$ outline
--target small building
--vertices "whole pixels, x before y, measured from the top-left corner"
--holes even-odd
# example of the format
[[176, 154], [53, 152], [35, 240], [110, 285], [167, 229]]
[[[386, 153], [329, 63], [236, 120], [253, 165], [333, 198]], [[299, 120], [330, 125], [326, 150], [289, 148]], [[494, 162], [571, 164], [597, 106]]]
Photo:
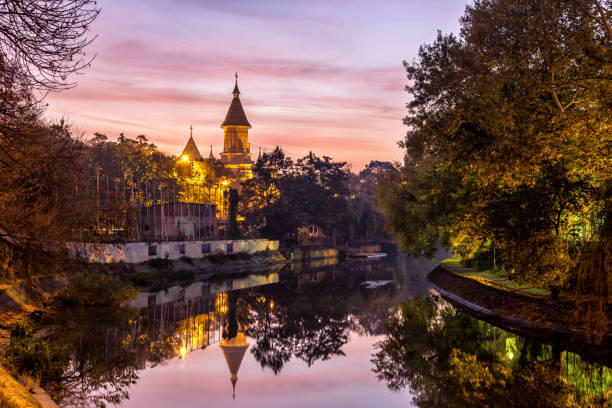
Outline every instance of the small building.
[[142, 239], [180, 240], [187, 239], [215, 239], [217, 234], [216, 204], [209, 204], [173, 202], [169, 203], [159, 204], [140, 208], [141, 221], [141, 229]]
[[306, 239], [306, 238], [311, 239], [324, 239], [326, 236], [322, 228], [316, 225], [312, 224], [307, 226], [301, 227], [298, 230], [300, 237]]

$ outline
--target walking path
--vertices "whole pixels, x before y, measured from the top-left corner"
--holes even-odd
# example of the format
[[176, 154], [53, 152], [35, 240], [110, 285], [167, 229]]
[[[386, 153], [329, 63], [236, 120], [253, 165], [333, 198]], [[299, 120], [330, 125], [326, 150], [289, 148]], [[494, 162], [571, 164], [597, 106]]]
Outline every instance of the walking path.
[[484, 285], [534, 298], [543, 298], [551, 296], [549, 290], [518, 283], [490, 270], [480, 271], [461, 265], [460, 258], [450, 258], [441, 262], [441, 266], [459, 276], [472, 279]]

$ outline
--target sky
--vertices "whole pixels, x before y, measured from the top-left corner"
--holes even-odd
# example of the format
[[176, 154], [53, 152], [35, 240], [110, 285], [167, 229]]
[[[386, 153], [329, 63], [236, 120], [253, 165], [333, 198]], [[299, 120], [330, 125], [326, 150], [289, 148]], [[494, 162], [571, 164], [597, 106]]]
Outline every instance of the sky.
[[207, 156], [211, 146], [216, 157], [223, 149], [223, 130], [219, 127], [231, 102], [235, 71], [239, 76], [240, 98], [252, 128], [249, 133], [252, 153], [269, 151], [279, 144], [291, 157], [301, 157], [310, 151], [348, 162], [356, 172], [371, 160], [401, 160], [402, 152], [397, 145], [407, 131], [402, 121], [409, 96], [404, 90], [407, 80], [402, 61], [416, 58], [419, 45], [434, 41], [437, 30], [457, 33], [466, 0], [405, 0], [401, 1], [325, 0], [291, 1], [269, 0], [146, 0], [98, 0], [101, 12], [91, 28], [91, 34], [98, 36], [86, 51], [95, 58], [89, 67], [76, 77], [77, 87], [47, 96], [49, 119], [65, 118], [87, 138], [99, 131], [114, 139], [122, 132], [129, 138], [144, 134], [164, 152], [179, 155], [188, 139], [191, 124], [195, 141], [203, 155]]
[[[343, 354], [326, 360], [317, 360], [309, 367], [305, 362], [293, 357], [285, 364], [279, 374], [275, 375], [269, 368], [263, 369], [254, 357], [250, 347], [246, 352], [239, 368], [235, 400], [232, 400], [232, 387], [229, 370], [219, 345], [213, 344], [204, 349], [197, 349], [186, 355], [185, 360], [176, 358], [168, 360], [161, 365], [138, 372], [139, 380], [129, 390], [129, 399], [122, 401], [121, 408], [135, 408], [139, 407], [158, 408], [173, 406], [184, 408], [199, 408], [204, 406], [242, 408], [264, 407], [269, 408], [343, 407], [360, 408], [376, 406], [388, 408], [413, 408], [411, 392], [390, 392], [385, 383], [377, 380], [370, 357], [375, 351], [375, 343], [382, 340], [384, 336], [359, 337], [352, 333], [349, 342], [341, 347]], [[255, 340], [248, 339], [250, 345], [255, 344]]]

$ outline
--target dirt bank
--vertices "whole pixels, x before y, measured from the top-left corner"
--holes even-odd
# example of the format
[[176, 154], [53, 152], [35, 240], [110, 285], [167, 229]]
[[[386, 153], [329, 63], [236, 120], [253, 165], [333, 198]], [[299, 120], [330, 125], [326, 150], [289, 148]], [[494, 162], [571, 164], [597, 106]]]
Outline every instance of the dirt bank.
[[609, 303], [597, 309], [586, 304], [579, 305], [574, 301], [561, 300], [537, 299], [487, 286], [472, 279], [462, 277], [438, 265], [428, 276], [428, 279], [437, 286], [443, 297], [453, 305], [485, 321], [517, 334], [530, 337], [544, 343], [553, 343], [612, 364], [612, 311]]
[[14, 378], [5, 370], [0, 366], [0, 407], [5, 408], [40, 408], [41, 406], [27, 390]]

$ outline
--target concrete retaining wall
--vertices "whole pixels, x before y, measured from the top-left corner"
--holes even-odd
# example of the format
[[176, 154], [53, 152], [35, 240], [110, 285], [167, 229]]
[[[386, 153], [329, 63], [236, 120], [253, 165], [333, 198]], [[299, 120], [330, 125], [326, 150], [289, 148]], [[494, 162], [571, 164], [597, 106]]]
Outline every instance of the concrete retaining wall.
[[291, 260], [295, 262], [297, 261], [330, 258], [338, 257], [339, 253], [338, 249], [333, 248], [323, 249], [310, 249], [306, 247], [301, 248], [296, 248], [291, 254]]
[[168, 259], [172, 260], [184, 257], [191, 258], [201, 258], [213, 254], [223, 254], [244, 252], [251, 254], [262, 251], [277, 251], [279, 247], [279, 241], [273, 241], [265, 239], [253, 239], [251, 240], [234, 240], [200, 241], [155, 242], [147, 243], [105, 244], [70, 243], [68, 247], [72, 256], [84, 258], [90, 262], [105, 263], [115, 263], [122, 262], [132, 264], [158, 259]]

